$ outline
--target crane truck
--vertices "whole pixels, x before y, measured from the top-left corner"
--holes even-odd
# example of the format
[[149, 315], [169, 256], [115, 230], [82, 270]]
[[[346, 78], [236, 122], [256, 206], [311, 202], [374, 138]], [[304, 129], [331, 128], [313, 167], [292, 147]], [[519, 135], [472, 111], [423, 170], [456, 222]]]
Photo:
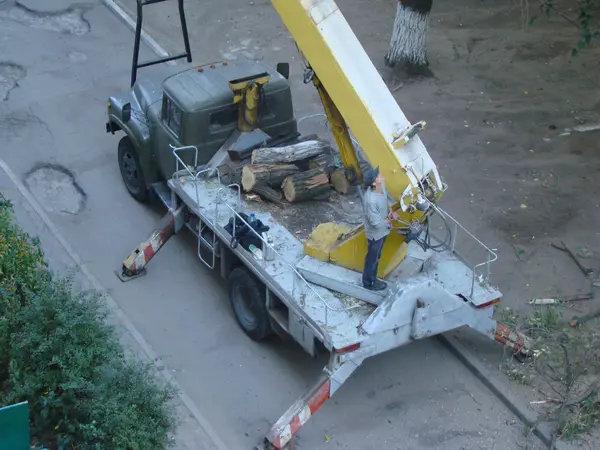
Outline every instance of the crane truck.
[[[303, 82], [315, 85], [332, 132], [347, 181], [360, 193], [363, 168], [377, 165], [385, 178], [392, 208], [399, 215], [381, 253], [378, 275], [386, 280], [389, 288], [379, 293], [365, 289], [360, 282], [367, 245], [364, 226], [322, 220], [303, 241], [294, 233], [294, 218], [314, 210], [314, 202], [299, 203], [292, 219], [266, 203], [251, 201], [235, 176], [235, 167], [263, 148], [278, 149], [315, 141], [299, 135], [292, 100], [288, 63], [278, 63], [276, 69], [257, 61], [223, 61], [199, 65], [192, 64], [183, 0], [177, 0], [185, 48], [183, 53], [142, 63], [138, 62], [144, 6], [166, 0], [137, 0], [137, 17], [130, 89], [108, 98], [106, 132], [124, 132], [118, 146], [118, 163], [125, 186], [133, 198], [141, 202], [158, 199], [168, 211], [159, 224], [125, 259], [116, 274], [125, 282], [143, 275], [150, 260], [171, 237], [186, 227], [197, 237], [197, 257], [227, 280], [233, 316], [249, 338], [260, 341], [274, 334], [291, 337], [311, 355], [326, 351], [330, 360], [314, 384], [275, 421], [260, 446], [282, 450], [316, 412], [367, 358], [465, 325], [520, 352], [528, 351], [528, 338], [493, 320], [494, 308], [503, 295], [490, 281], [490, 267], [498, 256], [437, 204], [448, 188], [419, 136], [425, 122], [410, 123], [404, 114], [339, 9], [334, 0], [270, 0], [297, 45], [304, 67]], [[459, 234], [486, 255], [478, 262], [471, 262], [458, 250]], [[186, 58], [186, 64], [161, 65], [161, 69], [137, 79], [138, 68], [169, 62]], [[435, 216], [440, 219], [446, 231], [444, 239], [436, 236], [430, 225]]]

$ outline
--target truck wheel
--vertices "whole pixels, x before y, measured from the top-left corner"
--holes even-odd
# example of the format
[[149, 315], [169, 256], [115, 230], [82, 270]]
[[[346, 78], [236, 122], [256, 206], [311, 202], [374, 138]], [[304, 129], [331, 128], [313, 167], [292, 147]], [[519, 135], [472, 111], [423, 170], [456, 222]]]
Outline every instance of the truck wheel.
[[266, 307], [266, 297], [264, 285], [258, 280], [244, 267], [236, 267], [232, 271], [228, 279], [230, 300], [237, 322], [246, 334], [252, 339], [256, 341], [260, 341], [270, 336], [272, 332], [270, 325], [269, 314]]
[[148, 199], [148, 190], [145, 184], [145, 180], [139, 162], [137, 151], [130, 138], [126, 136], [119, 141], [118, 148], [118, 159], [121, 175], [124, 183], [128, 191], [133, 198], [140, 202], [146, 202]]

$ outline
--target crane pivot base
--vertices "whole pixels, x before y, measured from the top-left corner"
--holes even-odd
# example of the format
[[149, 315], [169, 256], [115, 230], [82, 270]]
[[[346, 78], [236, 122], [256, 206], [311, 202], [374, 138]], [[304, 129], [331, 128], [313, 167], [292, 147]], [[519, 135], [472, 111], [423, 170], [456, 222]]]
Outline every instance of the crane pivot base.
[[[332, 223], [323, 223], [316, 227], [304, 244], [304, 253], [319, 260], [327, 262], [349, 269], [362, 272], [364, 267], [364, 262], [367, 250], [367, 239], [362, 225], [352, 228], [345, 225]], [[407, 245], [403, 236], [390, 232], [384, 244], [379, 264], [377, 276], [381, 278], [387, 277], [398, 265], [406, 257]]]

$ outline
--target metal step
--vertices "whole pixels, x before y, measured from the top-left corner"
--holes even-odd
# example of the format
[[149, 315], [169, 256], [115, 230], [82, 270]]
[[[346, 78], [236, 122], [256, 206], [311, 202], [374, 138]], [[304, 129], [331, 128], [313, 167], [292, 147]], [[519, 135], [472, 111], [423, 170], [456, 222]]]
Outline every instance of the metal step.
[[387, 293], [387, 290], [381, 291], [373, 291], [366, 289], [362, 286], [362, 274], [330, 263], [319, 260], [310, 256], [305, 256], [298, 264], [296, 268], [306, 280], [317, 285], [342, 293], [375, 305], [379, 305]]
[[151, 185], [151, 189], [159, 200], [169, 209], [171, 208], [172, 204], [171, 190], [169, 188], [166, 182], [158, 182]]
[[197, 237], [199, 237], [199, 235], [197, 229], [197, 225], [196, 223], [186, 222], [185, 224], [188, 229]]
[[280, 308], [273, 309], [269, 309], [268, 311], [272, 319], [287, 333], [289, 333], [289, 312]]

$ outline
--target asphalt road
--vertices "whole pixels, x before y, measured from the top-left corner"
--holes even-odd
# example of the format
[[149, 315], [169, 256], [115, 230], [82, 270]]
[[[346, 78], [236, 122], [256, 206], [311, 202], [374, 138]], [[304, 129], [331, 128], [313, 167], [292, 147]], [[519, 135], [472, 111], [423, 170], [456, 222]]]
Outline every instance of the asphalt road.
[[[116, 157], [118, 137], [104, 133], [106, 97], [128, 87], [133, 35], [99, 0], [55, 14], [38, 13], [42, 1], [28, 0], [26, 9], [9, 0], [0, 1], [0, 156], [39, 203], [56, 228], [92, 274], [102, 284], [161, 360], [161, 369], [172, 373], [191, 401], [208, 422], [210, 430], [230, 449], [248, 449], [259, 441], [282, 412], [312, 383], [326, 361], [312, 359], [293, 343], [277, 341], [260, 345], [249, 340], [239, 329], [230, 310], [225, 285], [196, 258], [195, 241], [187, 234], [172, 239], [151, 263], [146, 277], [124, 284], [113, 273], [126, 255], [154, 228], [161, 214], [137, 203], [127, 195], [120, 178]], [[298, 434], [293, 448], [304, 449], [515, 449], [522, 440], [522, 424], [465, 368], [433, 339], [390, 352], [366, 363]], [[74, 266], [71, 258], [5, 173], [0, 172], [0, 190], [14, 201], [19, 222], [40, 236], [52, 262], [62, 269]], [[179, 448], [200, 449], [216, 448], [189, 413], [184, 413], [185, 422], [179, 436]], [[151, 57], [149, 50], [143, 49], [142, 58]]]

